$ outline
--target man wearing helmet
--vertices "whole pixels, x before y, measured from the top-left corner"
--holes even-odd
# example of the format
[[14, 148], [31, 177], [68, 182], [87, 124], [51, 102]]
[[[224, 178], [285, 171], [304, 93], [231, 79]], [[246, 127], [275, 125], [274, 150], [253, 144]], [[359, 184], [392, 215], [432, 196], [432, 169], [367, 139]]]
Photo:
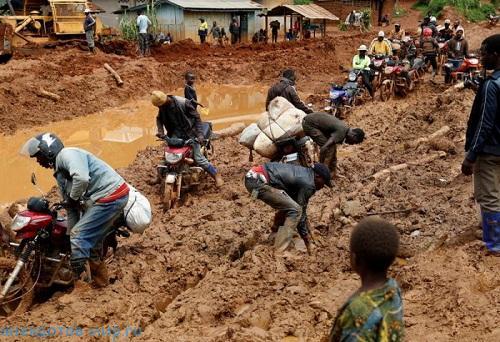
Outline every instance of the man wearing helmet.
[[352, 66], [354, 70], [359, 70], [362, 72], [363, 82], [365, 86], [369, 92], [373, 99], [373, 88], [371, 83], [371, 79], [370, 58], [366, 55], [367, 49], [366, 45], [361, 45], [358, 49], [358, 54], [353, 57]]
[[391, 56], [392, 54], [392, 50], [390, 42], [386, 39], [385, 40], [385, 35], [384, 31], [379, 31], [378, 36], [378, 37], [371, 42], [369, 50], [369, 54], [371, 55], [382, 54], [380, 55]]
[[91, 13], [90, 9], [86, 8], [84, 11], [85, 15], [83, 26], [89, 50], [91, 53], [95, 54], [94, 33], [96, 22]]
[[448, 68], [450, 67], [445, 68], [445, 82], [450, 84], [451, 80], [451, 72], [456, 69], [459, 68], [463, 60], [468, 54], [468, 44], [467, 40], [463, 37], [464, 30], [462, 27], [458, 27], [456, 31], [455, 35], [448, 43], [448, 58], [453, 61], [449, 61], [453, 64], [453, 68]]
[[194, 159], [197, 165], [209, 173], [216, 182], [217, 187], [221, 187], [224, 183], [219, 171], [206, 159], [201, 150], [201, 144], [206, 138], [203, 132], [203, 124], [196, 108], [197, 104], [196, 101], [177, 96], [167, 95], [160, 91], [153, 91], [151, 96], [152, 104], [159, 108], [158, 114], [156, 119], [157, 129], [157, 136], [160, 138], [168, 137], [186, 140], [195, 139], [192, 145]]
[[[70, 231], [71, 253], [71, 264], [75, 279], [80, 279], [85, 269], [85, 264], [89, 261], [90, 269], [96, 285], [103, 286], [108, 285], [108, 280], [106, 267], [100, 256], [103, 241], [107, 234], [113, 229], [115, 221], [120, 218], [128, 199], [129, 187], [122, 177], [110, 166], [89, 152], [79, 148], [65, 147], [60, 139], [52, 133], [44, 133], [30, 139], [25, 143], [21, 150], [21, 154], [34, 158], [42, 167], [54, 169], [54, 173], [61, 195], [67, 204], [68, 226]], [[85, 280], [89, 280], [88, 274]]]
[[435, 16], [431, 16], [429, 19], [429, 24], [426, 26], [432, 30], [432, 37], [436, 37], [438, 34], [439, 33], [437, 29], [437, 20]]
[[429, 27], [425, 27], [423, 31], [423, 35], [420, 39], [420, 48], [421, 48], [425, 63], [431, 62], [430, 63], [433, 69], [432, 76], [434, 79], [437, 68], [437, 62], [436, 58], [439, 50], [439, 46], [435, 38], [432, 37], [432, 31]]
[[454, 32], [452, 28], [450, 26], [451, 22], [450, 19], [446, 19], [444, 23], [444, 28], [439, 31], [439, 37], [447, 41], [453, 38]]

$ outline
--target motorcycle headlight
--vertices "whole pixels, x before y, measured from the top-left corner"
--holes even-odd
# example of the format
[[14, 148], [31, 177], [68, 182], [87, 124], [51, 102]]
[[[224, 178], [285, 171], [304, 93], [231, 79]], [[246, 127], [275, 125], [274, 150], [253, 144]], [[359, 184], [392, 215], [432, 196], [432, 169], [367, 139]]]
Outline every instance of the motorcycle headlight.
[[479, 63], [479, 60], [476, 58], [473, 58], [469, 60], [470, 64], [474, 64], [472, 65], [477, 64]]
[[330, 95], [331, 98], [335, 100], [336, 99], [339, 97], [339, 93], [335, 92], [332, 92]]
[[11, 225], [11, 230], [16, 232], [20, 230], [26, 226], [30, 223], [31, 219], [30, 217], [22, 216], [24, 215], [17, 214], [14, 218], [14, 219]]
[[166, 153], [165, 158], [167, 163], [171, 164], [175, 164], [179, 162], [182, 158], [183, 155], [180, 153]]
[[349, 74], [349, 78], [348, 76], [349, 81], [354, 82], [356, 79], [356, 74], [352, 72], [350, 73]]

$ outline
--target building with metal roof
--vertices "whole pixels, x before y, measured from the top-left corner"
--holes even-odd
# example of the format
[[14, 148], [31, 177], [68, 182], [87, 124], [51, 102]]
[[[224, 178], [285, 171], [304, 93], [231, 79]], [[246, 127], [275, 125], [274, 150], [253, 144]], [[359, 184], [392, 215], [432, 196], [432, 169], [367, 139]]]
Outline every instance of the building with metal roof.
[[[154, 3], [159, 31], [165, 34], [169, 32], [175, 41], [189, 38], [195, 41], [199, 41], [198, 31], [201, 17], [209, 24], [209, 31], [212, 26], [213, 22], [217, 22], [218, 26], [224, 29], [229, 37], [229, 28], [232, 18], [236, 18], [239, 24], [241, 41], [250, 41], [254, 33], [260, 28], [256, 22], [257, 16], [263, 10], [263, 6], [255, 2], [248, 0], [159, 0]], [[147, 4], [144, 4], [113, 12], [125, 16], [132, 14], [135, 18], [135, 13], [146, 8]]]
[[[322, 34], [326, 36], [326, 25], [327, 21], [338, 21], [339, 18], [324, 8], [315, 4], [303, 5], [288, 5], [284, 4], [275, 7], [267, 11], [266, 16], [266, 28], [267, 26], [267, 17], [284, 17], [284, 26], [283, 28], [286, 35], [287, 30], [298, 27], [298, 29], [294, 29], [296, 35], [302, 36], [303, 31], [306, 33], [313, 31], [314, 37], [316, 33], [316, 29], [320, 29]], [[289, 24], [287, 27], [287, 18], [289, 18]], [[295, 24], [294, 25], [294, 19], [295, 17]]]

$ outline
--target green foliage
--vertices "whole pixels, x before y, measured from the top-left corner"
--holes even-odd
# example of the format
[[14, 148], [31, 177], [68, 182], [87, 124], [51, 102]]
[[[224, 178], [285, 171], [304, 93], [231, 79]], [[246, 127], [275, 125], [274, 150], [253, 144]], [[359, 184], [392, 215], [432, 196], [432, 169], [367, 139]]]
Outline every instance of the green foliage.
[[364, 31], [369, 31], [371, 27], [371, 9], [369, 8], [363, 8], [365, 9], [361, 9], [362, 16], [361, 19], [361, 29]]
[[340, 21], [339, 25], [338, 26], [340, 31], [347, 31], [348, 27], [348, 26], [344, 21]]
[[398, 18], [402, 17], [407, 16], [408, 12], [403, 8], [397, 5], [394, 7], [393, 14], [392, 18]]
[[432, 15], [439, 16], [445, 6], [450, 6], [455, 8], [470, 21], [477, 22], [486, 19], [489, 13], [495, 12], [495, 3], [500, 0], [491, 0], [492, 4], [483, 3], [479, 0], [420, 0], [411, 7], [422, 11], [425, 15], [428, 11], [432, 13]]
[[[120, 20], [119, 24], [120, 30], [122, 34], [123, 39], [130, 40], [137, 40], [138, 34], [138, 29], [136, 21], [137, 17], [136, 13], [130, 13], [125, 11]], [[158, 24], [157, 12], [154, 5], [147, 5], [146, 10], [146, 15], [150, 20], [152, 24], [149, 28], [149, 32], [155, 35], [157, 34], [159, 25]]]
[[312, 0], [294, 0], [294, 4], [297, 5], [301, 5], [308, 4], [312, 3]]

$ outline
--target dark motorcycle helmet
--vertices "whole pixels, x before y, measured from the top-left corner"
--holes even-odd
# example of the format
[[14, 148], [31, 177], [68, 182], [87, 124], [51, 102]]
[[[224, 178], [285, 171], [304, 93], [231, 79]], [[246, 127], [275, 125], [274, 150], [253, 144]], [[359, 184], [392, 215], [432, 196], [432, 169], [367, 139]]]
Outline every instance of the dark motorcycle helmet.
[[52, 164], [55, 162], [55, 159], [58, 154], [64, 147], [63, 142], [55, 134], [51, 133], [43, 133], [29, 139], [23, 146], [20, 151], [20, 154], [27, 156], [31, 158], [39, 156], [42, 157]]
[[30, 197], [27, 203], [27, 206], [28, 210], [38, 212], [42, 212], [42, 213], [50, 211], [49, 206], [49, 202], [45, 198], [37, 197]]

